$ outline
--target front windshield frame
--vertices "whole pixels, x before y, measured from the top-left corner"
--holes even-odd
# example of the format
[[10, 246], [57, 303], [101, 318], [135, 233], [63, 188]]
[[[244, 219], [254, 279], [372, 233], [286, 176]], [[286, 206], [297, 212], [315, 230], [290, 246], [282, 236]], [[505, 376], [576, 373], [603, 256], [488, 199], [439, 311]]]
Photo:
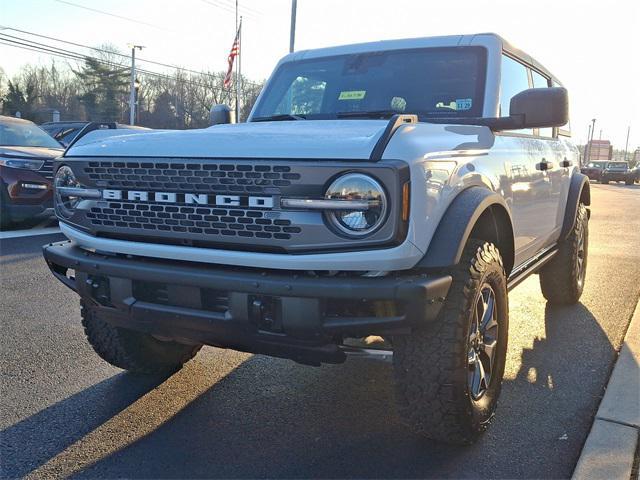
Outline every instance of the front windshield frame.
[[[22, 147], [45, 148], [50, 148], [63, 149], [64, 147], [44, 130], [35, 124], [18, 122], [3, 122], [0, 122], [0, 147]], [[5, 140], [5, 129], [10, 129], [20, 131], [24, 136], [26, 142], [20, 142]], [[13, 139], [18, 139], [18, 135], [13, 135]], [[27, 141], [29, 137], [33, 138], [32, 142]], [[24, 132], [29, 132], [25, 135]]]
[[[273, 117], [295, 116], [299, 119], [314, 120], [332, 120], [340, 118], [340, 113], [358, 113], [358, 110], [348, 111], [341, 111], [337, 108], [330, 111], [307, 114], [295, 112], [281, 112], [277, 110], [278, 106], [285, 97], [291, 86], [295, 77], [295, 71], [291, 69], [300, 66], [299, 73], [304, 72], [305, 67], [312, 63], [338, 61], [343, 62], [345, 58], [366, 55], [386, 55], [419, 53], [424, 52], [435, 53], [458, 52], [471, 53], [477, 57], [475, 66], [476, 72], [475, 90], [473, 96], [472, 107], [465, 111], [444, 109], [438, 112], [413, 111], [408, 107], [404, 110], [393, 111], [388, 107], [390, 115], [394, 113], [403, 114], [416, 114], [423, 118], [477, 118], [483, 116], [485, 96], [485, 88], [487, 80], [487, 61], [488, 53], [485, 47], [478, 46], [449, 46], [445, 47], [427, 47], [360, 52], [311, 58], [291, 61], [280, 64], [270, 79], [251, 114], [249, 121], [256, 121]], [[284, 75], [289, 75], [290, 81], [285, 76], [284, 91], [281, 84]], [[380, 108], [362, 110], [365, 112], [369, 111], [380, 112]], [[273, 101], [272, 95], [277, 95]], [[376, 118], [382, 118], [379, 114]], [[358, 118], [366, 118], [365, 115]]]

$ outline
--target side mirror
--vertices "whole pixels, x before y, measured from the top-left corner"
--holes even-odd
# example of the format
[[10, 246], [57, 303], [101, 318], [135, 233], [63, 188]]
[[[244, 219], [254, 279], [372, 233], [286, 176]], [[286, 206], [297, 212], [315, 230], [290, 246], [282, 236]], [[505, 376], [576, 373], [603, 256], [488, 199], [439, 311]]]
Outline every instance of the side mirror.
[[562, 87], [551, 87], [549, 88], [535, 88], [524, 90], [513, 97], [510, 102], [509, 117], [519, 120], [520, 126], [515, 128], [528, 128], [559, 127], [564, 125], [569, 121], [568, 108], [568, 93], [566, 89]]
[[210, 114], [210, 125], [228, 124], [231, 123], [231, 110], [227, 105], [223, 104], [216, 104], [211, 107]]

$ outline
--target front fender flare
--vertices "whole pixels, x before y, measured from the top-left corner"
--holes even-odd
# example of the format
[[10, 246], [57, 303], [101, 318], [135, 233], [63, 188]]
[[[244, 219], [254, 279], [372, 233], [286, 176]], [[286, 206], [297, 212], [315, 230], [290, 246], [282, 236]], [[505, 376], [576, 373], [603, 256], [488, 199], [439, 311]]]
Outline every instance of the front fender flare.
[[571, 179], [561, 234], [560, 237], [560, 241], [565, 240], [572, 231], [576, 221], [579, 204], [583, 203], [588, 206], [591, 204], [589, 177], [581, 173], [574, 173]]
[[[492, 207], [496, 207], [507, 214], [504, 221], [508, 222], [508, 232], [505, 244], [513, 246], [513, 236], [512, 221], [510, 211], [503, 197], [487, 188], [473, 186], [461, 192], [448, 207], [440, 221], [425, 255], [416, 266], [420, 268], [441, 268], [451, 266], [459, 263], [464, 249], [480, 217]], [[509, 252], [502, 252], [505, 262], [505, 267], [508, 275], [513, 265], [513, 251]], [[493, 215], [494, 222], [497, 219]]]

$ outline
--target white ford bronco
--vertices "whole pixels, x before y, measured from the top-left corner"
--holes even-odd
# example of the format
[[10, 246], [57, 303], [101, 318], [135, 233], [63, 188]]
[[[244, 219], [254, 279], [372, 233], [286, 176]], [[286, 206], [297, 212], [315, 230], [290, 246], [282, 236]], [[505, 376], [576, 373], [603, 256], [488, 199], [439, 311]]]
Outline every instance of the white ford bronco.
[[[577, 149], [569, 142], [567, 90], [540, 63], [492, 33], [376, 42], [296, 52], [281, 59], [244, 124], [216, 124], [203, 130], [146, 132], [87, 128], [55, 164], [55, 209], [68, 242], [45, 245], [43, 253], [53, 274], [81, 296], [82, 319], [89, 342], [105, 361], [130, 371], [149, 374], [176, 371], [206, 345], [287, 358], [310, 365], [343, 362], [350, 354], [392, 357], [399, 411], [411, 429], [431, 438], [453, 443], [471, 443], [487, 428], [494, 416], [505, 365], [508, 330], [508, 292], [534, 272], [539, 274], [543, 296], [552, 304], [575, 304], [582, 293], [587, 263], [589, 180], [577, 170]], [[227, 123], [225, 109], [215, 108], [211, 117]]]

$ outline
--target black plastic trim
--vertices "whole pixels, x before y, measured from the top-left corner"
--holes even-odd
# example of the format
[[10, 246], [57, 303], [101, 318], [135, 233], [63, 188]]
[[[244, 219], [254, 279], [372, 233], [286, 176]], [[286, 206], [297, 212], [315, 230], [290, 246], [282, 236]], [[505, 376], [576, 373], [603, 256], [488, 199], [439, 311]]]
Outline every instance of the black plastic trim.
[[477, 221], [486, 210], [493, 205], [498, 205], [506, 211], [511, 222], [510, 212], [504, 199], [496, 193], [488, 189], [474, 186], [462, 191], [453, 201], [446, 211], [439, 223], [425, 255], [416, 266], [420, 268], [441, 268], [451, 266], [459, 263], [465, 246]]
[[398, 128], [405, 124], [418, 123], [418, 116], [411, 114], [396, 114], [391, 117], [385, 129], [372, 150], [369, 160], [375, 162], [380, 161], [389, 142]]
[[573, 229], [577, 216], [579, 205], [581, 202], [588, 206], [591, 204], [590, 188], [590, 184], [588, 176], [581, 173], [575, 172], [572, 176], [568, 194], [562, 230], [560, 236], [561, 241], [567, 238]]

